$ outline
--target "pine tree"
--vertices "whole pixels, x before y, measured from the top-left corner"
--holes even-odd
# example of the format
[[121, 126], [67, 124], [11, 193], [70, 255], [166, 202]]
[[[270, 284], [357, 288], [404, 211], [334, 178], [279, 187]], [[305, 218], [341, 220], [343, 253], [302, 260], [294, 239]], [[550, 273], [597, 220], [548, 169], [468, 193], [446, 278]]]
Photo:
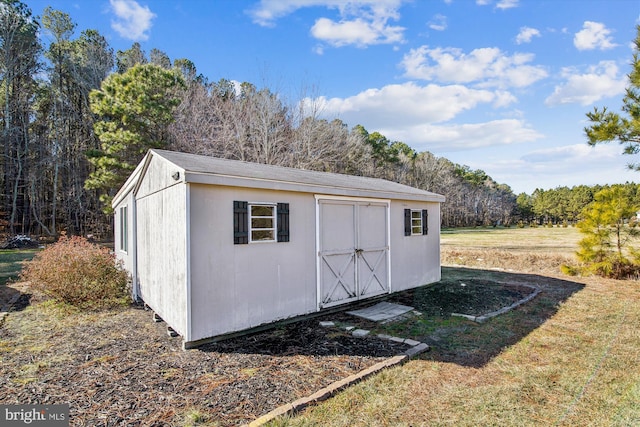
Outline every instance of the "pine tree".
[[[632, 64], [632, 72], [628, 75], [630, 84], [626, 89], [626, 93], [623, 99], [622, 111], [626, 116], [610, 111], [605, 107], [601, 109], [596, 108], [586, 115], [592, 124], [585, 129], [589, 144], [593, 146], [602, 143], [617, 141], [624, 146], [624, 154], [632, 155], [640, 153], [640, 25], [638, 25]], [[640, 163], [630, 163], [629, 168], [640, 171]]]
[[585, 266], [584, 271], [612, 278], [623, 278], [631, 276], [640, 270], [640, 265], [632, 244], [640, 234], [640, 230], [636, 218], [640, 206], [634, 201], [635, 195], [630, 186], [615, 185], [604, 189], [595, 194], [594, 201], [582, 211], [583, 219], [576, 225], [584, 236], [579, 243], [578, 258]]
[[114, 195], [149, 149], [166, 147], [169, 142], [168, 126], [173, 120], [173, 110], [180, 102], [176, 89], [184, 85], [180, 72], [176, 70], [168, 70], [153, 64], [138, 64], [122, 74], [112, 74], [104, 80], [99, 91], [92, 91], [90, 95], [91, 109], [99, 118], [93, 127], [101, 143], [101, 149], [89, 152], [88, 156], [95, 169], [85, 183], [85, 188], [101, 190], [101, 199], [106, 213], [111, 211], [110, 203]]

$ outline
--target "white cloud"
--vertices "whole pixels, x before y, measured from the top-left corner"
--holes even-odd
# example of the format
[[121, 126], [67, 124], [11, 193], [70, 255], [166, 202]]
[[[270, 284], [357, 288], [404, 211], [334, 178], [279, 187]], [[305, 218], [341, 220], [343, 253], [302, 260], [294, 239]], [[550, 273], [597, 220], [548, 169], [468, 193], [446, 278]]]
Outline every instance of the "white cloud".
[[496, 8], [501, 9], [507, 9], [514, 8], [519, 6], [519, 0], [501, 0], [497, 2]]
[[275, 25], [275, 21], [300, 9], [310, 7], [324, 7], [330, 9], [338, 9], [341, 15], [359, 15], [363, 10], [368, 10], [373, 14], [380, 16], [386, 16], [398, 19], [397, 10], [405, 0], [285, 0], [260, 0], [257, 6], [246, 11], [252, 18], [254, 23], [264, 26], [271, 26]]
[[508, 183], [515, 193], [525, 192], [531, 194], [536, 188], [549, 189], [565, 186], [571, 187], [579, 185], [611, 184], [638, 181], [640, 174], [629, 170], [626, 166], [627, 162], [634, 160], [621, 154], [621, 147], [617, 144], [598, 145], [593, 148], [586, 143], [562, 146], [532, 151], [518, 158], [495, 161], [487, 161], [481, 158], [476, 161], [469, 162], [470, 167], [483, 169], [489, 173], [496, 181]]
[[[519, 0], [499, 0], [496, 5], [495, 7], [499, 9], [503, 9], [503, 10], [512, 8], [520, 6], [519, 5]], [[476, 4], [480, 6], [483, 6], [491, 4], [493, 0], [476, 0]]]
[[509, 93], [471, 89], [460, 85], [440, 86], [432, 84], [423, 86], [410, 82], [405, 84], [389, 85], [379, 89], [369, 89], [349, 98], [318, 98], [304, 102], [316, 104], [327, 118], [339, 118], [350, 125], [361, 124], [370, 131], [378, 131], [390, 139], [402, 141], [419, 151], [429, 150], [446, 152], [533, 141], [541, 137], [539, 133], [527, 125], [524, 120], [515, 118], [468, 124], [447, 123], [462, 113], [486, 104], [507, 104], [513, 100]]
[[549, 164], [550, 162], [563, 164], [568, 162], [583, 163], [586, 161], [604, 161], [615, 158], [619, 156], [619, 148], [616, 152], [616, 147], [609, 145], [603, 145], [592, 147], [585, 142], [584, 144], [576, 144], [549, 148], [545, 149], [535, 150], [522, 156], [521, 160], [531, 164], [538, 163], [544, 163]]
[[534, 28], [526, 27], [521, 27], [519, 33], [516, 37], [516, 44], [530, 43], [533, 37], [540, 37], [540, 31]]
[[342, 20], [338, 22], [333, 21], [327, 18], [319, 18], [311, 29], [311, 33], [314, 38], [325, 42], [335, 47], [339, 47], [347, 45], [354, 45], [360, 47], [365, 47], [369, 45], [395, 43], [403, 41], [403, 27], [393, 26], [387, 25], [384, 20], [379, 20], [369, 21], [359, 18], [351, 20]]
[[[263, 26], [274, 26], [276, 20], [294, 12], [299, 9], [309, 7], [324, 7], [328, 9], [338, 9], [339, 19], [332, 19], [328, 17], [319, 17], [310, 30], [311, 35], [322, 42], [335, 47], [350, 45], [361, 47], [376, 44], [390, 44], [403, 42], [405, 28], [388, 24], [392, 20], [399, 20], [398, 10], [404, 0], [290, 0], [286, 1], [278, 0], [261, 0], [258, 6], [248, 11], [254, 22]], [[315, 47], [316, 52], [323, 52], [323, 47]]]
[[111, 23], [111, 27], [122, 37], [132, 40], [147, 40], [149, 36], [148, 33], [152, 26], [152, 20], [157, 16], [146, 6], [141, 6], [136, 0], [110, 0], [111, 7], [116, 17]]
[[546, 98], [545, 104], [550, 105], [556, 105], [578, 103], [584, 106], [587, 106], [603, 98], [616, 96], [624, 93], [628, 81], [626, 76], [620, 73], [617, 65], [612, 61], [601, 61], [598, 65], [589, 67], [584, 74], [572, 68], [565, 68], [562, 72], [562, 76], [566, 82], [555, 87], [553, 94]]
[[418, 151], [431, 151], [439, 154], [467, 150], [509, 145], [536, 141], [544, 136], [530, 127], [525, 121], [516, 119], [504, 119], [480, 123], [435, 125], [431, 124], [417, 124], [413, 126], [402, 128], [381, 128], [379, 131], [390, 139], [403, 141]]
[[618, 45], [613, 43], [610, 35], [611, 30], [607, 29], [605, 25], [601, 23], [589, 21], [585, 21], [583, 25], [583, 29], [575, 34], [574, 39], [574, 46], [579, 50], [592, 50], [596, 49], [603, 50], [612, 48]]
[[259, 25], [269, 27], [274, 26], [277, 19], [292, 13], [301, 8], [307, 7], [318, 6], [337, 7], [345, 2], [337, 1], [307, 0], [291, 0], [287, 1], [275, 0], [261, 0], [257, 6], [246, 12], [252, 17], [253, 22]]
[[440, 86], [432, 84], [420, 86], [412, 82], [402, 84], [387, 85], [380, 89], [369, 89], [348, 98], [334, 98], [328, 99], [321, 97], [317, 101], [323, 103], [323, 110], [330, 116], [337, 116], [348, 123], [373, 123], [373, 127], [398, 128], [419, 124], [445, 122], [452, 119], [462, 112], [476, 107], [480, 104], [504, 101], [504, 95], [485, 90], [471, 89], [461, 85]]
[[511, 56], [507, 55], [497, 48], [483, 48], [475, 49], [467, 54], [456, 48], [438, 48], [430, 49], [426, 46], [422, 46], [407, 53], [401, 63], [407, 77], [425, 80], [433, 80], [446, 83], [474, 83], [480, 87], [525, 87], [543, 78], [547, 77], [548, 73], [543, 67], [528, 65], [534, 58], [534, 54], [517, 53]]
[[446, 30], [447, 26], [447, 17], [443, 15], [439, 14], [436, 14], [428, 24], [431, 29], [438, 31], [442, 31]]
[[497, 108], [505, 107], [512, 104], [517, 102], [517, 98], [514, 95], [507, 91], [496, 90], [494, 93], [495, 99], [493, 102], [493, 106]]

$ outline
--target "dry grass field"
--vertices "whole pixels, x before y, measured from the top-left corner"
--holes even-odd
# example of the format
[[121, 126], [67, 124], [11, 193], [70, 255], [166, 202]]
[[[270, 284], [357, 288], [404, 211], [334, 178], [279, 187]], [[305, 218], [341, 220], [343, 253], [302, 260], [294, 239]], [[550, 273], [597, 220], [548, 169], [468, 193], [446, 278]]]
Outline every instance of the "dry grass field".
[[457, 248], [486, 250], [493, 249], [520, 253], [529, 252], [541, 254], [559, 254], [572, 256], [576, 248], [577, 242], [582, 238], [576, 227], [500, 228], [486, 228], [443, 229], [441, 236], [441, 243], [444, 249]]
[[576, 262], [574, 254], [581, 236], [578, 230], [574, 227], [562, 228], [483, 228], [443, 230], [441, 240], [441, 261], [443, 266], [463, 266], [484, 269], [501, 269], [508, 271], [543, 273], [553, 275], [559, 274], [559, 267], [563, 264]]
[[639, 282], [569, 277], [559, 274], [559, 265], [572, 259], [573, 247], [580, 237], [574, 228], [487, 229], [444, 231], [442, 237], [443, 280], [483, 280], [506, 283], [530, 283], [542, 288], [542, 293], [524, 306], [479, 325], [451, 318], [448, 327], [444, 320], [431, 332], [433, 350], [402, 366], [388, 370], [297, 416], [278, 419], [271, 425], [284, 426], [629, 426], [640, 425], [640, 288]]

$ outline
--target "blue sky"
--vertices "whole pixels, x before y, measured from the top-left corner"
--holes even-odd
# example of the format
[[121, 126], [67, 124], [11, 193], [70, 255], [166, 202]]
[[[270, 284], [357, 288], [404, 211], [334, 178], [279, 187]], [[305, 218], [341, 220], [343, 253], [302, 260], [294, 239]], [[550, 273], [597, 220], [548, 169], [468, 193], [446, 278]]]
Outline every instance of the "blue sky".
[[24, 0], [37, 16], [48, 6], [67, 12], [78, 25], [78, 31], [97, 28], [115, 50], [126, 50], [137, 40], [147, 53], [154, 47], [166, 52], [172, 59], [188, 57], [211, 82], [223, 78], [270, 88], [290, 103], [308, 97], [327, 119], [339, 118], [352, 127], [360, 123], [370, 132], [379, 131], [393, 141], [403, 141], [418, 151], [428, 151], [460, 164], [483, 170], [499, 182], [510, 185], [515, 193], [583, 184], [607, 184], [640, 180], [640, 172], [627, 171], [626, 164], [640, 159], [622, 155], [622, 147], [615, 143], [592, 148], [587, 145], [583, 129], [587, 125], [585, 113], [597, 106], [619, 111], [632, 58], [636, 27], [640, 22], [640, 1], [632, 0], [282, 0]]

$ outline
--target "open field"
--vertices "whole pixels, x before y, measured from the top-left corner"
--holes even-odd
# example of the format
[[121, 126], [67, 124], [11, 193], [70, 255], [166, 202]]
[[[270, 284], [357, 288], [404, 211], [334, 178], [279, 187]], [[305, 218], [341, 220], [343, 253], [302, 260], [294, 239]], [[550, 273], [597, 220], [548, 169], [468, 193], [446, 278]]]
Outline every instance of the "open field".
[[541, 274], [558, 275], [562, 264], [572, 264], [576, 262], [575, 251], [581, 235], [575, 227], [561, 228], [491, 228], [467, 228], [451, 230], [443, 230], [441, 240], [441, 263], [445, 266], [462, 266], [483, 269], [502, 269], [506, 271], [529, 272]]
[[495, 228], [491, 227], [483, 228], [443, 229], [441, 236], [441, 242], [443, 249], [455, 248], [460, 249], [476, 249], [481, 250], [492, 249], [514, 252], [533, 252], [543, 254], [554, 254], [571, 255], [575, 252], [578, 242], [581, 238], [580, 232], [574, 227], [555, 227], [549, 228], [545, 227], [531, 228]]
[[[478, 280], [535, 284], [543, 290], [539, 296], [520, 308], [479, 325], [450, 318], [451, 325], [440, 323], [429, 331], [425, 325], [405, 325], [404, 330], [417, 335], [429, 333], [433, 350], [402, 366], [388, 370], [295, 417], [278, 419], [271, 425], [286, 426], [535, 426], [625, 426], [640, 425], [640, 283], [633, 281], [619, 281], [594, 278], [572, 278], [558, 274], [557, 266], [566, 260], [571, 260], [571, 243], [580, 239], [576, 229], [477, 229], [443, 233], [443, 263], [457, 266], [443, 268], [443, 280]], [[491, 268], [482, 268], [484, 262]]]

